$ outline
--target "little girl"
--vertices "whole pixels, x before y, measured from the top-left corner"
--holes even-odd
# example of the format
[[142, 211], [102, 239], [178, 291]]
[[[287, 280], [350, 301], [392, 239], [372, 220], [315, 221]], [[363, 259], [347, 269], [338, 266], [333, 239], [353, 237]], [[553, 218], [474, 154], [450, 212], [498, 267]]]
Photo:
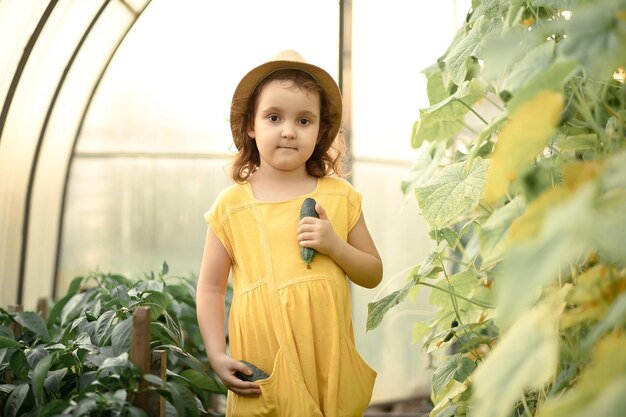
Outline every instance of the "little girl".
[[[228, 389], [227, 416], [342, 417], [362, 416], [370, 400], [376, 374], [359, 355], [354, 346], [348, 278], [355, 284], [368, 288], [378, 286], [382, 276], [382, 263], [361, 211], [361, 195], [346, 181], [340, 178], [343, 154], [340, 132], [342, 104], [339, 88], [331, 76], [321, 68], [308, 63], [294, 51], [285, 51], [272, 60], [253, 69], [245, 75], [236, 88], [231, 105], [231, 128], [237, 150], [232, 172], [235, 184], [222, 191], [205, 217], [209, 225], [197, 287], [197, 311], [199, 324], [211, 366]], [[229, 319], [230, 356], [227, 355], [224, 328], [224, 300], [229, 274], [232, 270], [234, 292]], [[253, 374], [241, 360], [251, 363], [270, 376], [251, 382], [236, 376]], [[316, 200], [315, 210], [319, 217], [300, 217], [302, 202], [309, 197]], [[310, 264], [305, 263], [300, 254], [301, 247], [312, 248], [317, 252]]]

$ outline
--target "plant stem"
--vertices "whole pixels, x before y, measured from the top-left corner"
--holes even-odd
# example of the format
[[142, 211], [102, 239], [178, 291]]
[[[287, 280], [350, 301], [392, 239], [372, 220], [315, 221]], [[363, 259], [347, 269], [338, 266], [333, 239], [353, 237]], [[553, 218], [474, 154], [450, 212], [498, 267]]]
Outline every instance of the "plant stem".
[[463, 323], [462, 322], [459, 311], [457, 301], [454, 295], [453, 287], [450, 282], [449, 277], [445, 268], [445, 266], [441, 258], [441, 256], [438, 256], [439, 263], [441, 264], [442, 270], [449, 289], [450, 289], [451, 293], [450, 294], [451, 301], [455, 312], [456, 317], [458, 320], [461, 325]]
[[[585, 117], [585, 119], [589, 124], [592, 129], [597, 133], [603, 143], [607, 143], [607, 137], [606, 133], [596, 122], [594, 116], [590, 112], [586, 105], [582, 105], [575, 99], [572, 103], [578, 112]], [[581, 103], [585, 103], [584, 97], [582, 97], [579, 90], [577, 89], [574, 94]]]
[[463, 101], [455, 98], [454, 100], [458, 102], [468, 109], [480, 120], [486, 125], [489, 125], [489, 123], [479, 114], [470, 106], [468, 105]]
[[472, 304], [488, 309], [493, 309], [494, 306], [482, 301], [474, 300], [468, 298], [461, 295], [457, 293], [435, 285], [419, 281], [417, 281], [415, 285], [423, 285], [429, 287], [446, 292], [464, 300]]
[[523, 394], [521, 395], [521, 399], [526, 415], [527, 413], [528, 417], [532, 417], [532, 413], [530, 411], [528, 406], [526, 402], [525, 395]]
[[489, 94], [485, 94], [485, 100], [486, 100], [490, 103], [500, 111], [504, 111], [504, 108], [500, 106], [500, 104], [495, 102], [495, 101], [490, 98]]

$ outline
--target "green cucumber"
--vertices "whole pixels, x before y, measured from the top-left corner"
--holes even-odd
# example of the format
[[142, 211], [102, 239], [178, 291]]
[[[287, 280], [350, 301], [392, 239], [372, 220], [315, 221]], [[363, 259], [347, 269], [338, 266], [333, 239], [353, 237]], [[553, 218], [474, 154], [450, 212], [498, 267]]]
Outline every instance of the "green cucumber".
[[[316, 202], [313, 198], [306, 198], [303, 203], [301, 207], [300, 214], [300, 219], [307, 217], [311, 217], [320, 218], [315, 210]], [[301, 258], [305, 263], [308, 269], [310, 269], [310, 265], [316, 253], [315, 249], [306, 247], [301, 247], [300, 250]]]
[[252, 371], [252, 375], [247, 375], [239, 371], [235, 371], [235, 376], [240, 379], [244, 381], [249, 381], [249, 382], [268, 378], [269, 376], [268, 374], [251, 363], [244, 360], [239, 361], [244, 364]]

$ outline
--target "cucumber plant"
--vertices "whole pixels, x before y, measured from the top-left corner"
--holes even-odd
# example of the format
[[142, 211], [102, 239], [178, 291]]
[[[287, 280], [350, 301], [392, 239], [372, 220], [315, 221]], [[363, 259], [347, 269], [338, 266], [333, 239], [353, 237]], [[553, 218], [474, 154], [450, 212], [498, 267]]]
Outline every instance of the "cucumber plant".
[[369, 305], [367, 327], [371, 332], [394, 305], [413, 299], [420, 287], [430, 289], [429, 302], [439, 308], [429, 320], [416, 322], [412, 339], [433, 356], [432, 417], [455, 416], [506, 417], [621, 416], [626, 395], [626, 143], [626, 88], [623, 81], [626, 64], [626, 0], [474, 0], [463, 26], [438, 61], [424, 70], [430, 106], [421, 109], [411, 137], [418, 158], [402, 188], [407, 197], [415, 197], [437, 248], [411, 270], [403, 287]]

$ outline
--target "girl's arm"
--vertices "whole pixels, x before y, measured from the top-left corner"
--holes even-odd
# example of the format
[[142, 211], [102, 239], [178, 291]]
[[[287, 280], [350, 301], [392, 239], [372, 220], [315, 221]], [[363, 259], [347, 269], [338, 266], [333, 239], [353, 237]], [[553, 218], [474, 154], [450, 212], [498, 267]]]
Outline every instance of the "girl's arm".
[[382, 262], [372, 238], [367, 228], [363, 215], [361, 214], [356, 224], [348, 234], [347, 242], [342, 240], [334, 231], [325, 211], [322, 206], [318, 203], [315, 208], [320, 218], [306, 217], [301, 220], [297, 232], [297, 238], [301, 246], [314, 248], [319, 252], [330, 256], [346, 273], [355, 284], [368, 288], [374, 288], [381, 282], [383, 270]]
[[226, 348], [224, 324], [225, 310], [225, 296], [231, 264], [230, 256], [211, 228], [209, 227], [207, 233], [196, 293], [196, 304], [198, 323], [205, 346], [207, 356], [212, 368], [227, 388], [239, 395], [246, 396], [258, 396], [260, 392], [257, 383], [243, 381], [234, 375], [237, 370], [247, 375], [253, 374], [244, 364], [229, 357], [226, 353]]

